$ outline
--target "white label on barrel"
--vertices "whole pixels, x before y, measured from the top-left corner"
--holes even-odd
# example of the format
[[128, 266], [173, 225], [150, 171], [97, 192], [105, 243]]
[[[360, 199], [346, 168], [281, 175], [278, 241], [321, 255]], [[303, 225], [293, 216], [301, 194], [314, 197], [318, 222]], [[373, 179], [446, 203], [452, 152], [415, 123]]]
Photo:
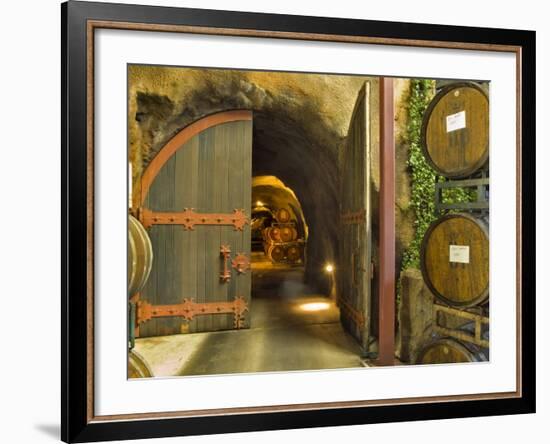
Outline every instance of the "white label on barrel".
[[450, 245], [449, 250], [449, 261], [457, 263], [464, 263], [469, 264], [469, 252], [470, 246], [454, 245]]
[[447, 133], [461, 129], [466, 127], [465, 110], [457, 113], [446, 116], [446, 129]]

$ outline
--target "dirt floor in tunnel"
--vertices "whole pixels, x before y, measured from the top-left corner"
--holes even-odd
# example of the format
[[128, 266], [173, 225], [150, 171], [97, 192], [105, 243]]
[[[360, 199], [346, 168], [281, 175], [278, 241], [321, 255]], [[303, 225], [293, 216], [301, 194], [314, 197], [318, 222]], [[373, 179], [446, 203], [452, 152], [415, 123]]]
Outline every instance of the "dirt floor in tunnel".
[[280, 265], [273, 266], [262, 253], [253, 253], [253, 279], [250, 329], [188, 334], [136, 339], [136, 349], [148, 362], [155, 376], [197, 375], [344, 368], [361, 367], [359, 346], [341, 327], [338, 308], [330, 298], [312, 292], [303, 282], [303, 268]]

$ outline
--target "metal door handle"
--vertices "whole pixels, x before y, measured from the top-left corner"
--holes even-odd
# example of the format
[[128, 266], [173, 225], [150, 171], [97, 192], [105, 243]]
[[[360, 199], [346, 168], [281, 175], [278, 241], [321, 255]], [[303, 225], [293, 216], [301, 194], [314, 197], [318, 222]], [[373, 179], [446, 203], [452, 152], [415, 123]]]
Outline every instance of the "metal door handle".
[[229, 282], [231, 278], [231, 272], [228, 266], [228, 260], [230, 260], [230, 255], [231, 251], [229, 246], [227, 245], [221, 245], [220, 250], [220, 255], [222, 256], [223, 260], [223, 268], [221, 272], [220, 273], [220, 280], [225, 283]]

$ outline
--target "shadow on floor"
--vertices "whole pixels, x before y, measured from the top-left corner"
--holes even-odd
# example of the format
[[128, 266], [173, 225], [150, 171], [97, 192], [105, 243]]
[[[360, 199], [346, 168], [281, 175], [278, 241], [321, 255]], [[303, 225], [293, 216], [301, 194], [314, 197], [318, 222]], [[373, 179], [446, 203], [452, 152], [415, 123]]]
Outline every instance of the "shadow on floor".
[[251, 325], [249, 329], [211, 332], [138, 339], [136, 343], [136, 350], [147, 360], [156, 376], [224, 374], [238, 373], [347, 368], [362, 366], [360, 358], [360, 348], [356, 341], [342, 329], [339, 319], [339, 309], [329, 297], [317, 293], [305, 284], [303, 268], [278, 265], [274, 267], [267, 263], [256, 260], [253, 266], [251, 313]]

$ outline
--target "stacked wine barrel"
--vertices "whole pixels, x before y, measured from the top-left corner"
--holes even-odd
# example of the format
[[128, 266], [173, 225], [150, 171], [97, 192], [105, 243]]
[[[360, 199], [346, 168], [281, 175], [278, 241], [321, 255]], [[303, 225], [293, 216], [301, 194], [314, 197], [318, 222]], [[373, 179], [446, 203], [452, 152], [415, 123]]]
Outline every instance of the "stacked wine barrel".
[[[434, 334], [432, 340], [422, 348], [417, 357], [417, 363], [424, 364], [456, 363], [473, 362], [489, 361], [489, 349], [475, 344], [464, 341], [460, 341], [454, 338], [444, 337], [439, 337]], [[475, 326], [471, 321], [459, 327], [459, 331], [473, 334]], [[489, 330], [487, 327], [482, 333], [482, 338], [489, 341]]]
[[[129, 214], [128, 225], [128, 295], [130, 300], [129, 304], [129, 337], [133, 338], [133, 323], [131, 318], [134, 314], [130, 307], [135, 303], [135, 299], [147, 281], [152, 268], [153, 252], [151, 241], [146, 230], [140, 222], [133, 216]], [[128, 378], [139, 378], [152, 377], [153, 374], [149, 366], [143, 357], [133, 349], [133, 339], [129, 340], [128, 363]]]
[[138, 293], [144, 286], [148, 278], [152, 268], [153, 254], [152, 245], [147, 232], [141, 223], [131, 215], [129, 215], [128, 224], [128, 293], [130, 298]]
[[486, 216], [461, 213], [450, 213], [441, 217], [431, 224], [424, 237], [421, 249], [421, 269], [425, 283], [437, 299], [447, 305], [454, 307], [472, 307], [486, 302], [489, 296], [489, 241], [488, 220]]
[[147, 362], [139, 353], [134, 350], [130, 350], [128, 356], [128, 360], [127, 375], [129, 379], [140, 378], [148, 378], [154, 376], [152, 370]]
[[422, 364], [460, 363], [469, 362], [477, 362], [488, 361], [489, 357], [488, 350], [474, 344], [452, 338], [443, 337], [441, 338], [436, 338], [422, 349], [417, 358], [417, 363]]
[[436, 172], [447, 178], [456, 179], [469, 177], [481, 170], [486, 170], [488, 166], [489, 152], [489, 102], [487, 94], [478, 84], [471, 82], [462, 82], [447, 85], [438, 92], [429, 105], [424, 116], [421, 131], [421, 143], [426, 159]]
[[[489, 287], [489, 214], [487, 209], [475, 209], [466, 206], [444, 213], [429, 226], [423, 239], [420, 255], [421, 269], [424, 281], [439, 303], [460, 310], [469, 311], [478, 309], [488, 313]], [[457, 184], [457, 180], [467, 181], [480, 176], [488, 178], [489, 142], [489, 103], [487, 94], [478, 84], [467, 82], [448, 84], [437, 93], [425, 113], [421, 131], [421, 142], [426, 159], [436, 172]], [[457, 362], [487, 360], [488, 353], [471, 344], [446, 337], [439, 337], [426, 346], [417, 357], [418, 363]]]
[[274, 263], [285, 263], [296, 264], [303, 263], [305, 240], [299, 239], [296, 227], [296, 221], [291, 220], [291, 214], [289, 210], [285, 208], [280, 208], [275, 213], [275, 220], [270, 227], [265, 228], [263, 232], [263, 241], [264, 251], [267, 257]]

